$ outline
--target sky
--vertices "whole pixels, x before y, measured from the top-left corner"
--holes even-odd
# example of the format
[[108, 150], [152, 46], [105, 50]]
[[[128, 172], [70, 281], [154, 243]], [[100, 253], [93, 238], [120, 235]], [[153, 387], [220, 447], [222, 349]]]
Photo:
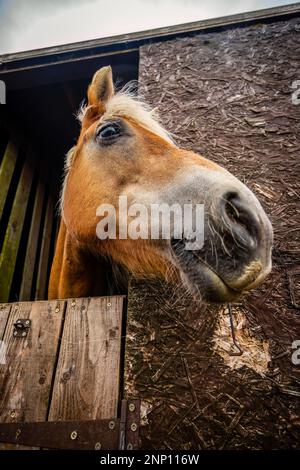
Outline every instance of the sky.
[[211, 18], [295, 3], [300, 2], [286, 0], [143, 0], [0, 0], [0, 54], [16, 52], [116, 35]]

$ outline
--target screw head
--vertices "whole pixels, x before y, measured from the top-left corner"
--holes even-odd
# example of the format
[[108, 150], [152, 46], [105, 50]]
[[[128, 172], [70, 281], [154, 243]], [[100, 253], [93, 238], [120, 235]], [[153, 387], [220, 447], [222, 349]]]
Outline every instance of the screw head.
[[137, 424], [136, 423], [132, 423], [131, 425], [131, 429], [134, 433], [137, 429]]
[[56, 309], [55, 307], [55, 313], [59, 313], [60, 310], [58, 306]]
[[28, 321], [27, 319], [25, 322], [26, 325], [29, 325], [30, 323], [29, 319]]
[[75, 440], [76, 439], [78, 434], [77, 435], [77, 430], [76, 432], [75, 430], [71, 432], [70, 436], [71, 440]]
[[110, 421], [109, 424], [109, 429], [112, 430], [115, 428], [115, 422], [114, 421]]
[[112, 304], [109, 302], [107, 304], [108, 307], [111, 307]]
[[10, 416], [11, 418], [15, 418], [16, 414], [17, 413], [13, 410], [12, 412], [11, 410]]
[[76, 302], [74, 301], [72, 301], [71, 306], [74, 307], [76, 306]]
[[133, 450], [133, 445], [130, 443], [128, 443], [127, 446], [127, 450]]
[[96, 442], [95, 444], [95, 448], [94, 446], [95, 450], [100, 450], [101, 448], [101, 443], [100, 442]]
[[134, 403], [130, 403], [129, 406], [129, 411], [133, 412], [134, 410], [135, 412], [135, 404]]

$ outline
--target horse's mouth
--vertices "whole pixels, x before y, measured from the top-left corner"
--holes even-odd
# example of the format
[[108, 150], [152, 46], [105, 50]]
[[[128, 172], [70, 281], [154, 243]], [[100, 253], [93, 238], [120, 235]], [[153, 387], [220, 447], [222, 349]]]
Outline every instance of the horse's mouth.
[[182, 240], [171, 240], [171, 248], [174, 260], [178, 268], [183, 281], [194, 294], [204, 300], [212, 302], [221, 303], [232, 301], [241, 295], [242, 292], [231, 288], [213, 268], [202, 259], [198, 251], [185, 249], [185, 242]]

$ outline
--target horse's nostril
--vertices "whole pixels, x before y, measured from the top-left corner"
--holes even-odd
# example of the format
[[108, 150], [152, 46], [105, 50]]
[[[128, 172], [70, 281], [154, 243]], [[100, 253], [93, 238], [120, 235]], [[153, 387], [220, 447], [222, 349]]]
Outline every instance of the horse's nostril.
[[234, 193], [230, 193], [224, 198], [225, 202], [225, 206], [224, 208], [227, 215], [230, 220], [235, 221], [239, 221], [240, 213], [237, 207], [236, 206], [235, 201], [238, 196]]
[[258, 235], [258, 230], [256, 218], [253, 211], [247, 202], [236, 192], [227, 192], [223, 197], [222, 212], [225, 217], [227, 228], [228, 224], [232, 232], [239, 234], [242, 239], [245, 234], [249, 235], [253, 238], [256, 239]]

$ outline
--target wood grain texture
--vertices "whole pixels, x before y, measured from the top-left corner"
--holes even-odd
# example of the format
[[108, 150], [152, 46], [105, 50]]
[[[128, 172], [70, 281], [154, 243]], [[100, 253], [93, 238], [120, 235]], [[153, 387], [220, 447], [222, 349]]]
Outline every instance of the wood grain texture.
[[4, 333], [8, 318], [11, 308], [11, 304], [1, 304], [0, 307], [0, 339], [4, 338], [3, 337]]
[[39, 233], [41, 224], [41, 220], [42, 212], [45, 190], [45, 186], [42, 179], [40, 177], [38, 184], [36, 192], [34, 205], [29, 235], [28, 238], [26, 253], [23, 271], [22, 280], [20, 291], [20, 299], [23, 301], [30, 300], [31, 296], [34, 268], [37, 255], [38, 241]]
[[40, 255], [37, 277], [35, 299], [37, 300], [41, 300], [46, 298], [47, 287], [48, 279], [48, 275], [49, 257], [51, 240], [52, 230], [54, 218], [54, 204], [51, 192], [48, 197], [47, 207], [45, 217]]
[[6, 302], [9, 300], [9, 296], [14, 274], [17, 256], [23, 228], [28, 201], [33, 177], [33, 170], [31, 162], [30, 155], [28, 155], [24, 164], [21, 174], [8, 224], [4, 241], [0, 258], [0, 277], [1, 281], [0, 286], [0, 302]]
[[116, 417], [119, 394], [121, 335], [123, 300], [123, 295], [113, 297], [102, 297], [86, 299], [74, 299], [68, 300], [64, 329], [55, 379], [49, 416], [49, 421], [60, 420], [78, 420], [101, 419]]
[[7, 145], [5, 151], [1, 164], [0, 169], [0, 189], [1, 187], [0, 196], [0, 222], [2, 217], [4, 207], [7, 195], [17, 160], [17, 156], [18, 152], [17, 144], [13, 139], [9, 140]]
[[[53, 373], [58, 348], [65, 303], [64, 301], [53, 301], [49, 302], [25, 302], [12, 305], [3, 340], [7, 347], [6, 364], [0, 366], [0, 422], [23, 421], [41, 421], [46, 420]], [[13, 324], [20, 318], [24, 319], [29, 318], [32, 322], [27, 338], [14, 338], [13, 333]]]

